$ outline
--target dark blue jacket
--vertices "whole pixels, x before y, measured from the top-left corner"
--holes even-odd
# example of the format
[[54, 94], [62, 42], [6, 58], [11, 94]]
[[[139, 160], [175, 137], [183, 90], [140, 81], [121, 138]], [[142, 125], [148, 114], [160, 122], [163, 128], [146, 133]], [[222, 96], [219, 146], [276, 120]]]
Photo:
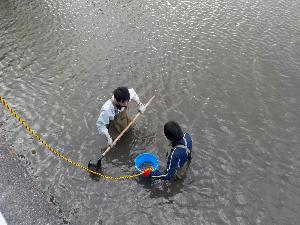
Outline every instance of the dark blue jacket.
[[[191, 158], [192, 144], [192, 139], [190, 134], [186, 133], [185, 133], [183, 138], [180, 140], [174, 143], [172, 143], [173, 148], [168, 156], [168, 159], [166, 168], [165, 172], [161, 172], [158, 170], [153, 171], [150, 175], [154, 178], [160, 179], [169, 180], [175, 175], [177, 169], [184, 166], [184, 165], [187, 161], [187, 160]], [[183, 146], [187, 146], [187, 149], [184, 147]], [[177, 146], [180, 145], [182, 146]], [[188, 155], [187, 153], [188, 150]]]

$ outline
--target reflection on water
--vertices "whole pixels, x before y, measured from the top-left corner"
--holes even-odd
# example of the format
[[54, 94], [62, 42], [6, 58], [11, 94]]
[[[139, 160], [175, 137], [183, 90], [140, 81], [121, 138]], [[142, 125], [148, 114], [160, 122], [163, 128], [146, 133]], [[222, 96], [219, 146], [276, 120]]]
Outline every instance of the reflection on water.
[[[98, 135], [95, 124], [101, 106], [111, 95], [114, 88], [123, 85], [135, 88], [144, 103], [152, 96], [157, 95], [146, 113], [138, 120], [134, 128], [107, 155], [102, 164], [102, 173], [117, 176], [134, 173], [133, 160], [141, 152], [151, 152], [159, 156], [161, 167], [165, 166], [166, 160], [165, 153], [168, 147], [163, 134], [163, 124], [170, 119], [177, 120], [194, 138], [194, 156], [185, 180], [165, 183], [137, 179], [114, 182], [93, 178], [88, 174], [61, 161], [26, 134], [24, 130], [4, 109], [0, 110], [1, 132], [6, 135], [6, 142], [17, 150], [18, 154], [32, 175], [38, 178], [43, 188], [63, 210], [66, 220], [73, 224], [276, 224], [297, 224], [300, 218], [296, 209], [299, 208], [299, 164], [300, 104], [299, 77], [300, 59], [299, 36], [300, 2], [295, 0], [263, 1], [181, 1], [101, 1], [15, 0], [0, 2], [0, 93], [30, 126], [51, 145], [73, 160], [86, 165], [90, 160], [98, 157], [105, 142], [104, 138]], [[131, 108], [131, 115], [135, 114], [134, 104]]]

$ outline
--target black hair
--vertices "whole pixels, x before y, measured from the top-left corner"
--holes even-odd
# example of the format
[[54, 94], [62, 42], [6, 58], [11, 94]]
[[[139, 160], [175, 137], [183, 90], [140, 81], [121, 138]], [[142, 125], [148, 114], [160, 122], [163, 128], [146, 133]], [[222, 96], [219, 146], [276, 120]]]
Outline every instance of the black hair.
[[118, 88], [114, 90], [113, 94], [116, 101], [118, 102], [122, 102], [129, 101], [130, 99], [130, 95], [129, 91], [127, 87], [118, 87]]
[[168, 121], [164, 126], [164, 133], [166, 137], [170, 142], [174, 142], [178, 141], [183, 138], [184, 135], [181, 128], [177, 122], [173, 121]]

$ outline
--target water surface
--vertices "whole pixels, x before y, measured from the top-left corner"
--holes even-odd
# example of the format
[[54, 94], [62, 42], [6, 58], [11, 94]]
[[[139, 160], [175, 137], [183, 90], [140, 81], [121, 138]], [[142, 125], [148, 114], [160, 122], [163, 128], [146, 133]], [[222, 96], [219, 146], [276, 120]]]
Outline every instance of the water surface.
[[[194, 140], [193, 159], [185, 180], [154, 187], [149, 182], [138, 179], [115, 182], [90, 177], [87, 173], [62, 161], [38, 143], [9, 114], [2, 105], [0, 112], [1, 133], [5, 134], [8, 145], [17, 151], [18, 156], [32, 175], [37, 178], [53, 203], [59, 206], [69, 224], [201, 224], [205, 225], [226, 224], [262, 224], [290, 225], [299, 223], [300, 193], [300, 88], [300, 3], [296, 0], [265, 0], [163, 1], [113, 0], [109, 1], [55, 0], [1, 0], [0, 5], [0, 93], [32, 128], [37, 132], [53, 147], [72, 159], [86, 165], [89, 160], [97, 157], [106, 140], [97, 133], [95, 124], [102, 104], [110, 97], [114, 88], [124, 85], [135, 88], [144, 103], [153, 95], [157, 97], [133, 128], [107, 156], [103, 163], [103, 173], [114, 176], [134, 173], [133, 162], [136, 155], [142, 152], [151, 152], [159, 156], [161, 165], [165, 167], [165, 153], [168, 148], [163, 132], [163, 124], [171, 119], [178, 121], [184, 129], [192, 134]], [[131, 104], [131, 115], [135, 115], [135, 105]]]

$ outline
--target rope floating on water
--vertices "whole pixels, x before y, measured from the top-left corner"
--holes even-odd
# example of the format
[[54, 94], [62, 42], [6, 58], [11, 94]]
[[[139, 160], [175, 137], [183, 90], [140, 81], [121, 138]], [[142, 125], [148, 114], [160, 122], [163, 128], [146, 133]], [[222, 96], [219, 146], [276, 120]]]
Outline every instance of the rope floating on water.
[[14, 111], [4, 99], [1, 95], [0, 100], [1, 102], [11, 114], [14, 118], [15, 117], [18, 121], [27, 131], [29, 133], [34, 137], [43, 145], [49, 150], [60, 158], [64, 161], [72, 165], [88, 172], [106, 179], [115, 181], [127, 179], [131, 179], [139, 176], [143, 174], [144, 173], [140, 173], [131, 175], [127, 175], [116, 177], [105, 175], [99, 172], [94, 171], [84, 166], [79, 163], [74, 161], [63, 155], [59, 152], [46, 143], [35, 131], [31, 129], [27, 123]]

